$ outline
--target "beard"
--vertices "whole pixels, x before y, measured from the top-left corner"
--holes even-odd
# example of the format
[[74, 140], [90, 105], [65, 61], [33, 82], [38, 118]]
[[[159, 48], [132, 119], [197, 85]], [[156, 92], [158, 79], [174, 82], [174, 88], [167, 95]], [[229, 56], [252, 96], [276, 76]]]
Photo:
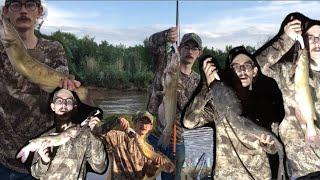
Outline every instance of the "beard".
[[74, 109], [70, 111], [63, 114], [64, 115], [59, 115], [55, 114], [54, 123], [55, 123], [56, 131], [59, 133], [65, 130], [62, 126], [66, 124], [68, 124], [73, 123], [72, 118], [73, 120], [73, 116], [74, 118], [76, 113], [77, 113], [77, 109], [75, 107]]

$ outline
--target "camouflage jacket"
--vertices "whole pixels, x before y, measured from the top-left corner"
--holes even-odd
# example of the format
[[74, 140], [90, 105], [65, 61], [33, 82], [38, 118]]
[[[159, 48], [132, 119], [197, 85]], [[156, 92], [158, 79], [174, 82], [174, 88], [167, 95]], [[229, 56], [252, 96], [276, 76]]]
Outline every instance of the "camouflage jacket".
[[138, 145], [135, 139], [130, 137], [124, 132], [116, 130], [112, 130], [107, 133], [101, 136], [103, 140], [106, 145], [107, 150], [110, 164], [109, 165], [109, 173], [106, 179], [123, 180], [142, 180], [146, 175], [150, 177], [154, 175], [154, 174], [158, 168], [154, 163], [146, 158], [142, 153], [138, 147]]
[[[16, 154], [21, 147], [31, 139], [49, 129], [53, 124], [53, 119], [47, 116], [48, 98], [48, 94], [42, 90], [36, 85], [27, 81], [24, 77], [15, 72], [9, 61], [5, 51], [2, 48], [0, 58], [0, 83], [1, 87], [0, 94], [0, 143], [0, 163], [10, 169], [17, 171], [17, 172], [28, 173], [28, 167], [18, 161], [15, 157]], [[61, 44], [43, 39], [39, 39], [35, 49], [30, 49], [29, 51], [31, 55], [40, 61], [62, 72], [68, 73], [67, 62], [64, 51]]]
[[[313, 148], [306, 144], [304, 133], [295, 115], [294, 110], [295, 103], [294, 94], [295, 93], [294, 88], [294, 65], [290, 60], [286, 62], [282, 61], [278, 61], [283, 54], [285, 54], [292, 46], [294, 42], [284, 35], [280, 37], [280, 39], [271, 46], [261, 52], [257, 59], [264, 74], [268, 75], [276, 80], [283, 96], [285, 111], [285, 117], [280, 126], [280, 137], [284, 143], [288, 162], [289, 175], [294, 178], [302, 176], [312, 172], [320, 171], [320, 148]], [[315, 102], [316, 112], [319, 116], [320, 112], [320, 90], [320, 72], [312, 71], [309, 81], [312, 90], [313, 98]], [[320, 129], [317, 129], [317, 134], [320, 134]]]
[[[87, 161], [93, 170], [101, 174], [105, 169], [107, 165], [106, 154], [104, 147], [101, 141], [94, 136], [91, 132], [89, 128], [82, 128], [79, 135], [75, 138], [70, 140], [65, 144], [58, 147], [56, 152], [53, 158], [48, 164], [44, 164], [37, 152], [35, 154], [32, 166], [31, 167], [31, 172], [32, 176], [38, 179], [46, 179], [59, 180], [63, 179], [70, 180], [80, 180], [85, 179], [86, 173], [86, 167]], [[50, 132], [54, 132], [56, 130], [51, 130], [45, 134], [50, 134]]]
[[[166, 30], [152, 35], [149, 39], [149, 48], [151, 52], [154, 63], [155, 71], [155, 76], [151, 87], [149, 93], [149, 100], [147, 108], [150, 113], [157, 115], [158, 113], [158, 108], [162, 101], [163, 96], [157, 92], [163, 91], [162, 78], [164, 73], [164, 69], [166, 68], [168, 60], [168, 56], [170, 49], [170, 45], [168, 41], [167, 43], [166, 37], [168, 29]], [[183, 129], [180, 122], [181, 113], [193, 93], [199, 82], [200, 76], [196, 72], [192, 71], [190, 75], [183, 74], [182, 71], [179, 76], [179, 86], [182, 86], [178, 92], [177, 97], [177, 112], [176, 112], [177, 142], [179, 143], [183, 142], [183, 136], [182, 138]], [[161, 123], [157, 123], [157, 127], [155, 135], [159, 137], [164, 129]]]
[[[192, 101], [187, 108], [183, 121], [184, 126], [190, 129], [198, 128], [207, 125], [215, 127], [215, 165], [213, 168], [214, 179], [232, 180], [241, 178], [242, 180], [259, 179], [263, 180], [271, 178], [271, 172], [266, 153], [274, 154], [276, 151], [274, 146], [260, 146], [256, 138], [252, 132], [254, 131], [263, 133], [267, 131], [258, 126], [249, 119], [239, 115], [241, 115], [241, 106], [239, 101], [237, 102], [235, 93], [231, 94], [225, 89], [215, 89], [219, 92], [221, 96], [214, 95], [211, 91], [216, 88], [223, 86], [221, 82], [216, 82], [212, 84], [210, 91], [204, 84], [202, 89]], [[230, 88], [229, 92], [233, 92]]]

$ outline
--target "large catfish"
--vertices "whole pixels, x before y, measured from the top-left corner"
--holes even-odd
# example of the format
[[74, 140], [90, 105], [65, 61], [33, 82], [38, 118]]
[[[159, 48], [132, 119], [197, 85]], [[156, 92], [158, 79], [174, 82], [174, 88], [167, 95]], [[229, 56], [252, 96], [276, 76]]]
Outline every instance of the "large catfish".
[[[144, 179], [145, 180], [149, 180], [154, 179], [163, 171], [169, 173], [174, 171], [175, 170], [175, 166], [171, 160], [165, 155], [160, 152], [158, 152], [154, 151], [152, 146], [147, 142], [145, 138], [138, 138], [138, 136], [135, 136], [135, 141], [137, 142], [138, 146], [139, 149], [146, 158], [153, 161], [157, 161], [155, 160], [160, 157], [160, 158], [164, 159], [164, 164], [159, 167], [152, 177], [145, 176]], [[129, 127], [128, 133], [131, 133], [136, 134], [134, 130], [130, 128]]]
[[74, 126], [76, 127], [71, 127], [59, 134], [52, 135], [46, 136], [41, 137], [30, 140], [28, 145], [24, 146], [19, 152], [16, 157], [17, 159], [21, 158], [21, 162], [25, 162], [31, 152], [35, 152], [36, 151], [41, 147], [42, 143], [48, 143], [48, 147], [59, 146], [64, 144], [70, 140], [71, 138], [75, 138], [79, 133], [80, 131], [80, 127], [78, 126]]
[[310, 85], [309, 84], [309, 62], [308, 55], [306, 49], [304, 49], [300, 55], [296, 64], [296, 66], [294, 80], [295, 95], [296, 107], [294, 107], [298, 110], [300, 117], [298, 117], [298, 119], [303, 122], [299, 122], [307, 127], [303, 126], [304, 130], [307, 132], [305, 136], [306, 140], [310, 140], [316, 136], [316, 131], [315, 122], [317, 119], [314, 102], [312, 98], [311, 89]]
[[163, 86], [163, 95], [164, 93], [163, 99], [158, 111], [159, 121], [164, 123], [165, 127], [160, 137], [158, 144], [159, 145], [165, 148], [169, 144], [172, 133], [174, 122], [175, 122], [177, 105], [177, 95], [178, 83], [180, 71], [180, 57], [177, 51], [174, 53], [172, 53], [168, 63], [164, 71], [163, 78], [162, 76]]
[[[1, 41], [9, 58], [11, 64], [17, 72], [27, 78], [31, 82], [37, 84], [44, 89], [51, 92], [60, 85], [62, 80], [67, 78], [73, 81], [74, 76], [64, 74], [59, 72], [45, 64], [40, 62], [37, 60], [31, 57], [24, 43], [20, 37], [18, 33], [11, 23], [10, 23], [8, 19], [3, 16], [0, 22], [0, 33]], [[88, 91], [85, 87], [80, 87], [75, 90], [81, 101], [87, 101], [87, 97]]]

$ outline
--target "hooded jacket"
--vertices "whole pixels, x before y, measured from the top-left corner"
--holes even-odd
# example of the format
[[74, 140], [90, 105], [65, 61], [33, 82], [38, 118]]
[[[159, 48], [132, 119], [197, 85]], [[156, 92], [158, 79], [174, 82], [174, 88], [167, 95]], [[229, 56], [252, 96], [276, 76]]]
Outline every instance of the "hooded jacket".
[[[232, 49], [229, 53], [227, 57], [226, 76], [228, 78], [229, 84], [235, 91], [242, 104], [242, 115], [250, 119], [257, 124], [271, 131], [272, 131], [271, 127], [272, 123], [276, 123], [280, 124], [284, 116], [284, 110], [282, 94], [275, 80], [262, 74], [260, 67], [255, 57], [248, 52], [243, 46], [239, 46]], [[242, 87], [241, 83], [238, 77], [235, 73], [230, 66], [235, 57], [240, 54], [243, 54], [248, 56], [253, 62], [255, 67], [259, 68], [257, 74], [253, 79], [252, 86], [252, 91], [247, 87]], [[272, 132], [278, 134], [277, 130]]]

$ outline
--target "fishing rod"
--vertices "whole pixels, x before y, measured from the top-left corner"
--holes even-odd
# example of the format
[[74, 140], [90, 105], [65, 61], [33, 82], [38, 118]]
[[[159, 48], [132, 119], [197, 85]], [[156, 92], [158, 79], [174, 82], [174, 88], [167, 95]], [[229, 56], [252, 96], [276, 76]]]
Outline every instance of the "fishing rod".
[[[178, 48], [180, 41], [180, 34], [179, 17], [179, 0], [176, 0], [176, 26], [178, 30], [178, 38], [175, 44], [174, 51], [176, 53], [178, 53]], [[176, 123], [173, 123], [173, 156], [176, 161], [176, 146], [177, 142], [175, 141], [177, 141], [176, 132], [177, 126], [176, 128]]]

